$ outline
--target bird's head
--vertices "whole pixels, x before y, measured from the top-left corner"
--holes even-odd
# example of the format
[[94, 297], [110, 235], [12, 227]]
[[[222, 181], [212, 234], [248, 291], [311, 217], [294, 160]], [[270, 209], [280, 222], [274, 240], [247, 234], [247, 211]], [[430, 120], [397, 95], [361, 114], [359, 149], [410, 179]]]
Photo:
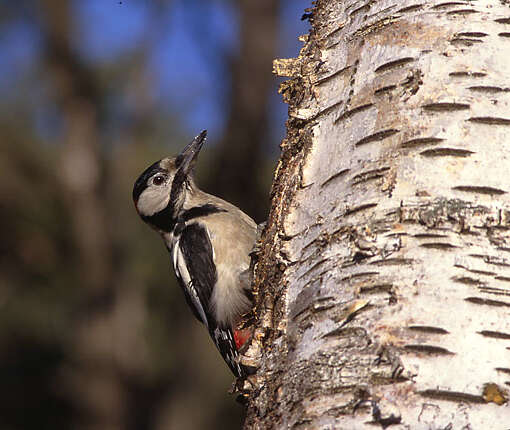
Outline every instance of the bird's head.
[[161, 159], [150, 166], [139, 176], [134, 185], [132, 195], [136, 210], [145, 222], [157, 227], [156, 221], [163, 215], [167, 218], [175, 218], [181, 209], [184, 202], [187, 187], [192, 183], [192, 172], [200, 151], [206, 139], [207, 130], [204, 130], [189, 143], [177, 157]]

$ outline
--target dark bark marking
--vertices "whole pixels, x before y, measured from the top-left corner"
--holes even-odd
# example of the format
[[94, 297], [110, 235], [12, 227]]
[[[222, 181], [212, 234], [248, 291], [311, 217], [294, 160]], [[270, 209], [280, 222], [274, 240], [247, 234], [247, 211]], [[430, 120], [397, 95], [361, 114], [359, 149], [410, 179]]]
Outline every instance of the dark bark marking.
[[461, 103], [457, 103], [441, 102], [439, 103], [434, 103], [423, 105], [422, 107], [424, 110], [436, 112], [448, 112], [453, 111], [466, 110], [470, 108], [470, 104]]
[[341, 337], [345, 333], [347, 332], [343, 325], [341, 325], [341, 326], [323, 334], [321, 337], [322, 338], [332, 337], [337, 336]]
[[399, 132], [399, 130], [395, 129], [386, 129], [388, 130], [383, 130], [375, 133], [371, 135], [365, 137], [361, 139], [357, 142], [356, 141], [355, 146], [360, 146], [369, 143], [377, 142], [389, 137], [390, 137]]
[[422, 353], [430, 355], [454, 355], [456, 354], [450, 351], [445, 348], [437, 346], [422, 344], [411, 344], [409, 345], [405, 345], [404, 348], [406, 351], [411, 352]]
[[475, 153], [472, 151], [462, 149], [452, 148], [436, 148], [427, 150], [421, 152], [420, 155], [427, 157], [433, 157], [450, 156], [463, 157], [467, 157]]
[[483, 43], [483, 41], [478, 39], [468, 38], [463, 38], [457, 37], [450, 40], [450, 43], [455, 46], [466, 46], [468, 47], [473, 45], [474, 44], [479, 43]]
[[480, 13], [476, 10], [472, 9], [457, 9], [459, 10], [455, 10], [451, 11], [445, 13], [448, 15], [467, 15], [476, 13]]
[[470, 257], [477, 258], [481, 259], [488, 264], [498, 265], [499, 266], [510, 267], [510, 263], [505, 259], [500, 257], [482, 254], [469, 254]]
[[330, 184], [333, 181], [343, 176], [351, 170], [347, 168], [348, 169], [344, 169], [336, 173], [330, 177], [319, 186], [323, 187]]
[[349, 85], [350, 89], [345, 105], [349, 106], [351, 102], [354, 90], [353, 90], [356, 80], [356, 76], [359, 64], [359, 59], [356, 59], [352, 66], [351, 76], [349, 81]]
[[477, 332], [477, 333], [485, 337], [494, 338], [499, 339], [510, 340], [510, 334], [508, 333], [487, 330], [483, 330], [479, 332]]
[[442, 390], [431, 389], [427, 390], [419, 391], [417, 393], [424, 397], [432, 398], [432, 399], [452, 401], [456, 403], [462, 402], [471, 403], [478, 403], [476, 404], [487, 403], [482, 396], [474, 395], [466, 393], [452, 391]]
[[335, 124], [352, 116], [355, 114], [366, 110], [373, 106], [375, 106], [371, 103], [367, 104], [361, 105], [346, 111], [341, 114], [334, 120], [334, 124]]
[[369, 285], [360, 286], [359, 290], [360, 294], [376, 294], [381, 292], [386, 293], [391, 293], [393, 289], [393, 284], [389, 283], [383, 283], [379, 284]]
[[458, 35], [456, 36], [463, 37], [484, 37], [488, 36], [488, 34], [483, 32], [461, 32], [456, 34]]
[[[302, 256], [308, 249], [308, 248], [317, 242], [323, 240], [322, 236], [318, 235], [320, 236], [317, 236], [307, 243], [302, 249]], [[304, 261], [308, 260], [308, 258], [312, 258], [316, 255], [315, 254], [311, 254], [309, 257], [302, 261]]]
[[389, 171], [391, 167], [383, 167], [381, 168], [372, 170], [364, 172], [361, 173], [356, 175], [352, 178], [353, 184], [359, 184], [371, 180], [380, 178], [384, 176], [384, 172]]
[[484, 286], [486, 285], [482, 283], [482, 285], [478, 287], [480, 292], [490, 294], [502, 296], [510, 296], [510, 291], [503, 289], [494, 287], [490, 287]]
[[510, 36], [510, 32], [500, 32], [502, 33], [498, 33], [498, 36], [506, 38], [509, 38]]
[[326, 114], [333, 110], [336, 110], [336, 108], [344, 103], [343, 101], [340, 101], [333, 104], [332, 105], [320, 110], [320, 111], [309, 119], [309, 121], [314, 121], [321, 116]]
[[506, 374], [510, 374], [510, 368], [506, 368], [499, 367], [495, 368], [496, 371], [501, 372]]
[[452, 244], [448, 243], [436, 242], [438, 243], [423, 243], [419, 245], [421, 247], [431, 249], [450, 250], [458, 247]]
[[353, 66], [347, 66], [326, 76], [321, 77], [314, 82], [313, 83], [317, 85], [320, 85], [337, 76], [342, 74], [350, 69]]
[[378, 404], [374, 401], [371, 402], [372, 408], [372, 416], [374, 423], [380, 424], [383, 430], [392, 425], [396, 425], [402, 423], [402, 418], [399, 414], [395, 415], [394, 411], [387, 411], [386, 414], [380, 408]]
[[363, 12], [367, 12], [369, 11], [371, 6], [370, 3], [368, 3], [356, 9], [349, 13], [349, 15], [351, 18], [355, 16], [357, 14]]
[[343, 40], [339, 40], [335, 41], [326, 45], [324, 48], [326, 50], [331, 49], [335, 47], [341, 43], [342, 41]]
[[314, 304], [312, 308], [311, 307], [311, 311], [315, 314], [319, 312], [322, 312], [333, 308], [337, 305], [333, 304]]
[[464, 300], [470, 303], [499, 307], [510, 307], [510, 303], [502, 301], [496, 300], [487, 299], [478, 297], [468, 297], [464, 299]]
[[509, 88], [505, 88], [494, 86], [472, 86], [467, 88], [467, 89], [472, 91], [485, 93], [489, 94], [493, 94], [503, 92], [509, 92], [510, 90]]
[[450, 279], [454, 282], [461, 283], [467, 285], [482, 285], [484, 284], [481, 280], [474, 278], [466, 276], [455, 276]]
[[436, 5], [431, 8], [434, 9], [443, 9], [461, 5], [463, 6], [468, 5], [468, 3], [462, 2], [444, 2], [446, 3], [441, 3]]
[[423, 4], [415, 4], [417, 5], [413, 5], [405, 7], [397, 11], [396, 13], [408, 13], [421, 9], [425, 5]]
[[506, 259], [498, 257], [492, 256], [485, 256], [484, 259], [484, 261], [488, 264], [505, 267], [510, 267], [510, 264]]
[[397, 86], [395, 85], [387, 85], [389, 86], [382, 87], [374, 91], [374, 95], [380, 95], [384, 93], [389, 92], [397, 88]]
[[430, 326], [408, 326], [407, 329], [426, 333], [437, 334], [445, 335], [450, 333], [448, 331], [442, 328]]
[[415, 147], [424, 145], [437, 144], [444, 141], [446, 139], [441, 138], [431, 137], [425, 137], [421, 138], [417, 138], [406, 141], [401, 144], [401, 147], [406, 148], [411, 147]]
[[[371, 19], [376, 18], [383, 15], [388, 14], [388, 12], [395, 8], [398, 4], [399, 3], [388, 6], [384, 9], [379, 10], [374, 13], [370, 15], [368, 15], [367, 19]], [[370, 3], [376, 3], [376, 1], [372, 0], [370, 0]]]
[[495, 22], [502, 24], [510, 24], [510, 17], [508, 18], [500, 18], [495, 20]]
[[364, 26], [353, 33], [350, 38], [351, 40], [358, 37], [363, 37], [373, 32], [384, 29], [386, 27], [393, 24], [393, 23], [398, 21], [398, 17], [392, 16], [387, 17], [377, 21]]
[[418, 234], [413, 235], [413, 237], [421, 239], [434, 238], [446, 238], [449, 236], [441, 234], [425, 233], [420, 233]]
[[386, 266], [409, 265], [415, 264], [414, 263], [414, 259], [398, 258], [389, 258], [387, 259], [379, 260], [370, 262], [369, 264], [373, 265]]
[[454, 77], [473, 77], [477, 78], [479, 77], [483, 77], [487, 76], [487, 73], [481, 72], [476, 72], [460, 71], [456, 71], [458, 72], [453, 72], [449, 73], [449, 76]]
[[466, 192], [470, 192], [475, 193], [489, 195], [501, 195], [506, 193], [506, 191], [492, 187], [486, 186], [479, 186], [461, 185], [463, 186], [458, 186], [451, 188], [454, 190]]
[[363, 272], [350, 275], [341, 279], [341, 281], [346, 281], [362, 277], [370, 276], [374, 276], [379, 275], [379, 272], [371, 271], [373, 272]]
[[362, 179], [364, 180], [354, 181], [352, 184], [353, 186], [356, 185], [379, 179], [384, 177], [384, 175], [380, 174], [373, 174], [375, 175], [368, 176], [364, 178]]
[[378, 67], [373, 71], [376, 73], [380, 73], [385, 72], [392, 69], [399, 68], [411, 62], [415, 61], [415, 59], [411, 57], [407, 57], [395, 60], [394, 60], [384, 64]]
[[489, 276], [493, 276], [495, 273], [496, 272], [485, 271], [483, 270], [469, 269], [460, 265], [455, 264], [454, 267], [459, 267], [464, 269], [471, 273], [485, 275]]
[[340, 31], [346, 26], [342, 23], [342, 24], [338, 26], [338, 27], [334, 29], [330, 32], [326, 34], [326, 38], [328, 39], [335, 34]]
[[344, 214], [344, 216], [348, 216], [358, 212], [372, 208], [377, 206], [377, 203], [366, 203], [368, 204], [363, 204], [346, 210], [346, 211]]
[[300, 280], [303, 278], [308, 275], [316, 269], [328, 261], [330, 260], [327, 258], [325, 258], [320, 260], [311, 267], [305, 272], [301, 275], [299, 276], [298, 280]]
[[494, 117], [472, 117], [468, 119], [468, 121], [481, 124], [496, 125], [503, 125], [507, 126], [510, 125], [510, 119], [506, 118]]
[[[384, 235], [386, 237], [396, 237], [409, 236], [409, 234], [405, 232], [391, 232]], [[387, 212], [387, 215], [393, 215], [397, 212], [395, 211], [391, 211]]]

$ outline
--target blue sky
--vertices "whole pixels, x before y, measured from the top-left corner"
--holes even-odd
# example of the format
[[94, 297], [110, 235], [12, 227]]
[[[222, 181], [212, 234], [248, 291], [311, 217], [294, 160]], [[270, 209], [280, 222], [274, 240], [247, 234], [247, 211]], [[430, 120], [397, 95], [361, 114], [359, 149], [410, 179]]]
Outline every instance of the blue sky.
[[[226, 84], [223, 78], [221, 55], [237, 52], [237, 18], [228, 1], [207, 2], [192, 0], [175, 0], [171, 2], [167, 13], [152, 15], [154, 9], [148, 8], [145, 0], [73, 0], [73, 11], [76, 18], [75, 49], [86, 62], [97, 63], [106, 63], [116, 58], [121, 58], [141, 46], [147, 47], [147, 57], [150, 65], [153, 95], [159, 103], [180, 114], [184, 132], [191, 134], [206, 127], [212, 135], [220, 135], [225, 121], [223, 106]], [[35, 25], [22, 13], [0, 27], [0, 49], [3, 54], [0, 58], [0, 93], [12, 91], [12, 85], [20, 76], [29, 75], [31, 66], [36, 63], [40, 50], [40, 39]], [[282, 58], [296, 56], [301, 45], [296, 38], [301, 34], [307, 33], [309, 24], [300, 20], [304, 9], [310, 6], [311, 0], [283, 0], [282, 5], [282, 20], [280, 28], [280, 43], [277, 56]], [[282, 136], [286, 117], [286, 107], [279, 96], [275, 94], [273, 106], [275, 134]], [[277, 82], [275, 77], [275, 93]]]

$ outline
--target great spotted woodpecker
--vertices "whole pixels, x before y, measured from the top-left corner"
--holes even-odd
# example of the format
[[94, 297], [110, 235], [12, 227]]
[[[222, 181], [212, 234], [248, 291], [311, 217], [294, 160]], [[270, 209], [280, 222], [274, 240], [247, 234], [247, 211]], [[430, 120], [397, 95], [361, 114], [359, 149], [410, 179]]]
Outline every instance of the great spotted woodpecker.
[[254, 221], [239, 209], [226, 201], [201, 191], [193, 180], [193, 170], [199, 153], [206, 138], [206, 131], [202, 131], [177, 157], [163, 159], [149, 166], [134, 183], [133, 198], [136, 209], [141, 218], [161, 235], [170, 254], [176, 276], [182, 288], [186, 300], [196, 318], [204, 324], [216, 346], [233, 373], [239, 377], [246, 373], [238, 361], [238, 349], [245, 340], [246, 331], [236, 329], [241, 316], [251, 309], [249, 278], [246, 274], [250, 265], [250, 254], [256, 239], [257, 227]]

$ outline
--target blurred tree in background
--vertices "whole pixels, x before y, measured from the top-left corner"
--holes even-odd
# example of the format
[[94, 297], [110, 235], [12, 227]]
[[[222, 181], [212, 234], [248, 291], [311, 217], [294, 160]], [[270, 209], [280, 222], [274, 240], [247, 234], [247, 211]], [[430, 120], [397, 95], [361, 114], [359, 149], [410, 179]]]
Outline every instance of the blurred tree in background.
[[198, 178], [206, 189], [237, 203], [260, 222], [266, 215], [273, 157], [283, 131], [284, 108], [276, 97], [276, 80], [271, 77], [271, 59], [297, 54], [297, 36], [305, 27], [287, 27], [297, 22], [308, 1], [192, 0], [184, 1], [84, 0], [8, 0], [0, 3], [0, 138], [2, 254], [0, 274], [0, 429], [160, 429], [239, 428], [242, 410], [227, 393], [232, 378], [203, 329], [192, 318], [173, 279], [167, 254], [158, 237], [139, 221], [131, 203], [131, 187], [136, 177], [149, 163], [181, 149], [202, 128], [210, 129], [210, 140], [199, 166]]

